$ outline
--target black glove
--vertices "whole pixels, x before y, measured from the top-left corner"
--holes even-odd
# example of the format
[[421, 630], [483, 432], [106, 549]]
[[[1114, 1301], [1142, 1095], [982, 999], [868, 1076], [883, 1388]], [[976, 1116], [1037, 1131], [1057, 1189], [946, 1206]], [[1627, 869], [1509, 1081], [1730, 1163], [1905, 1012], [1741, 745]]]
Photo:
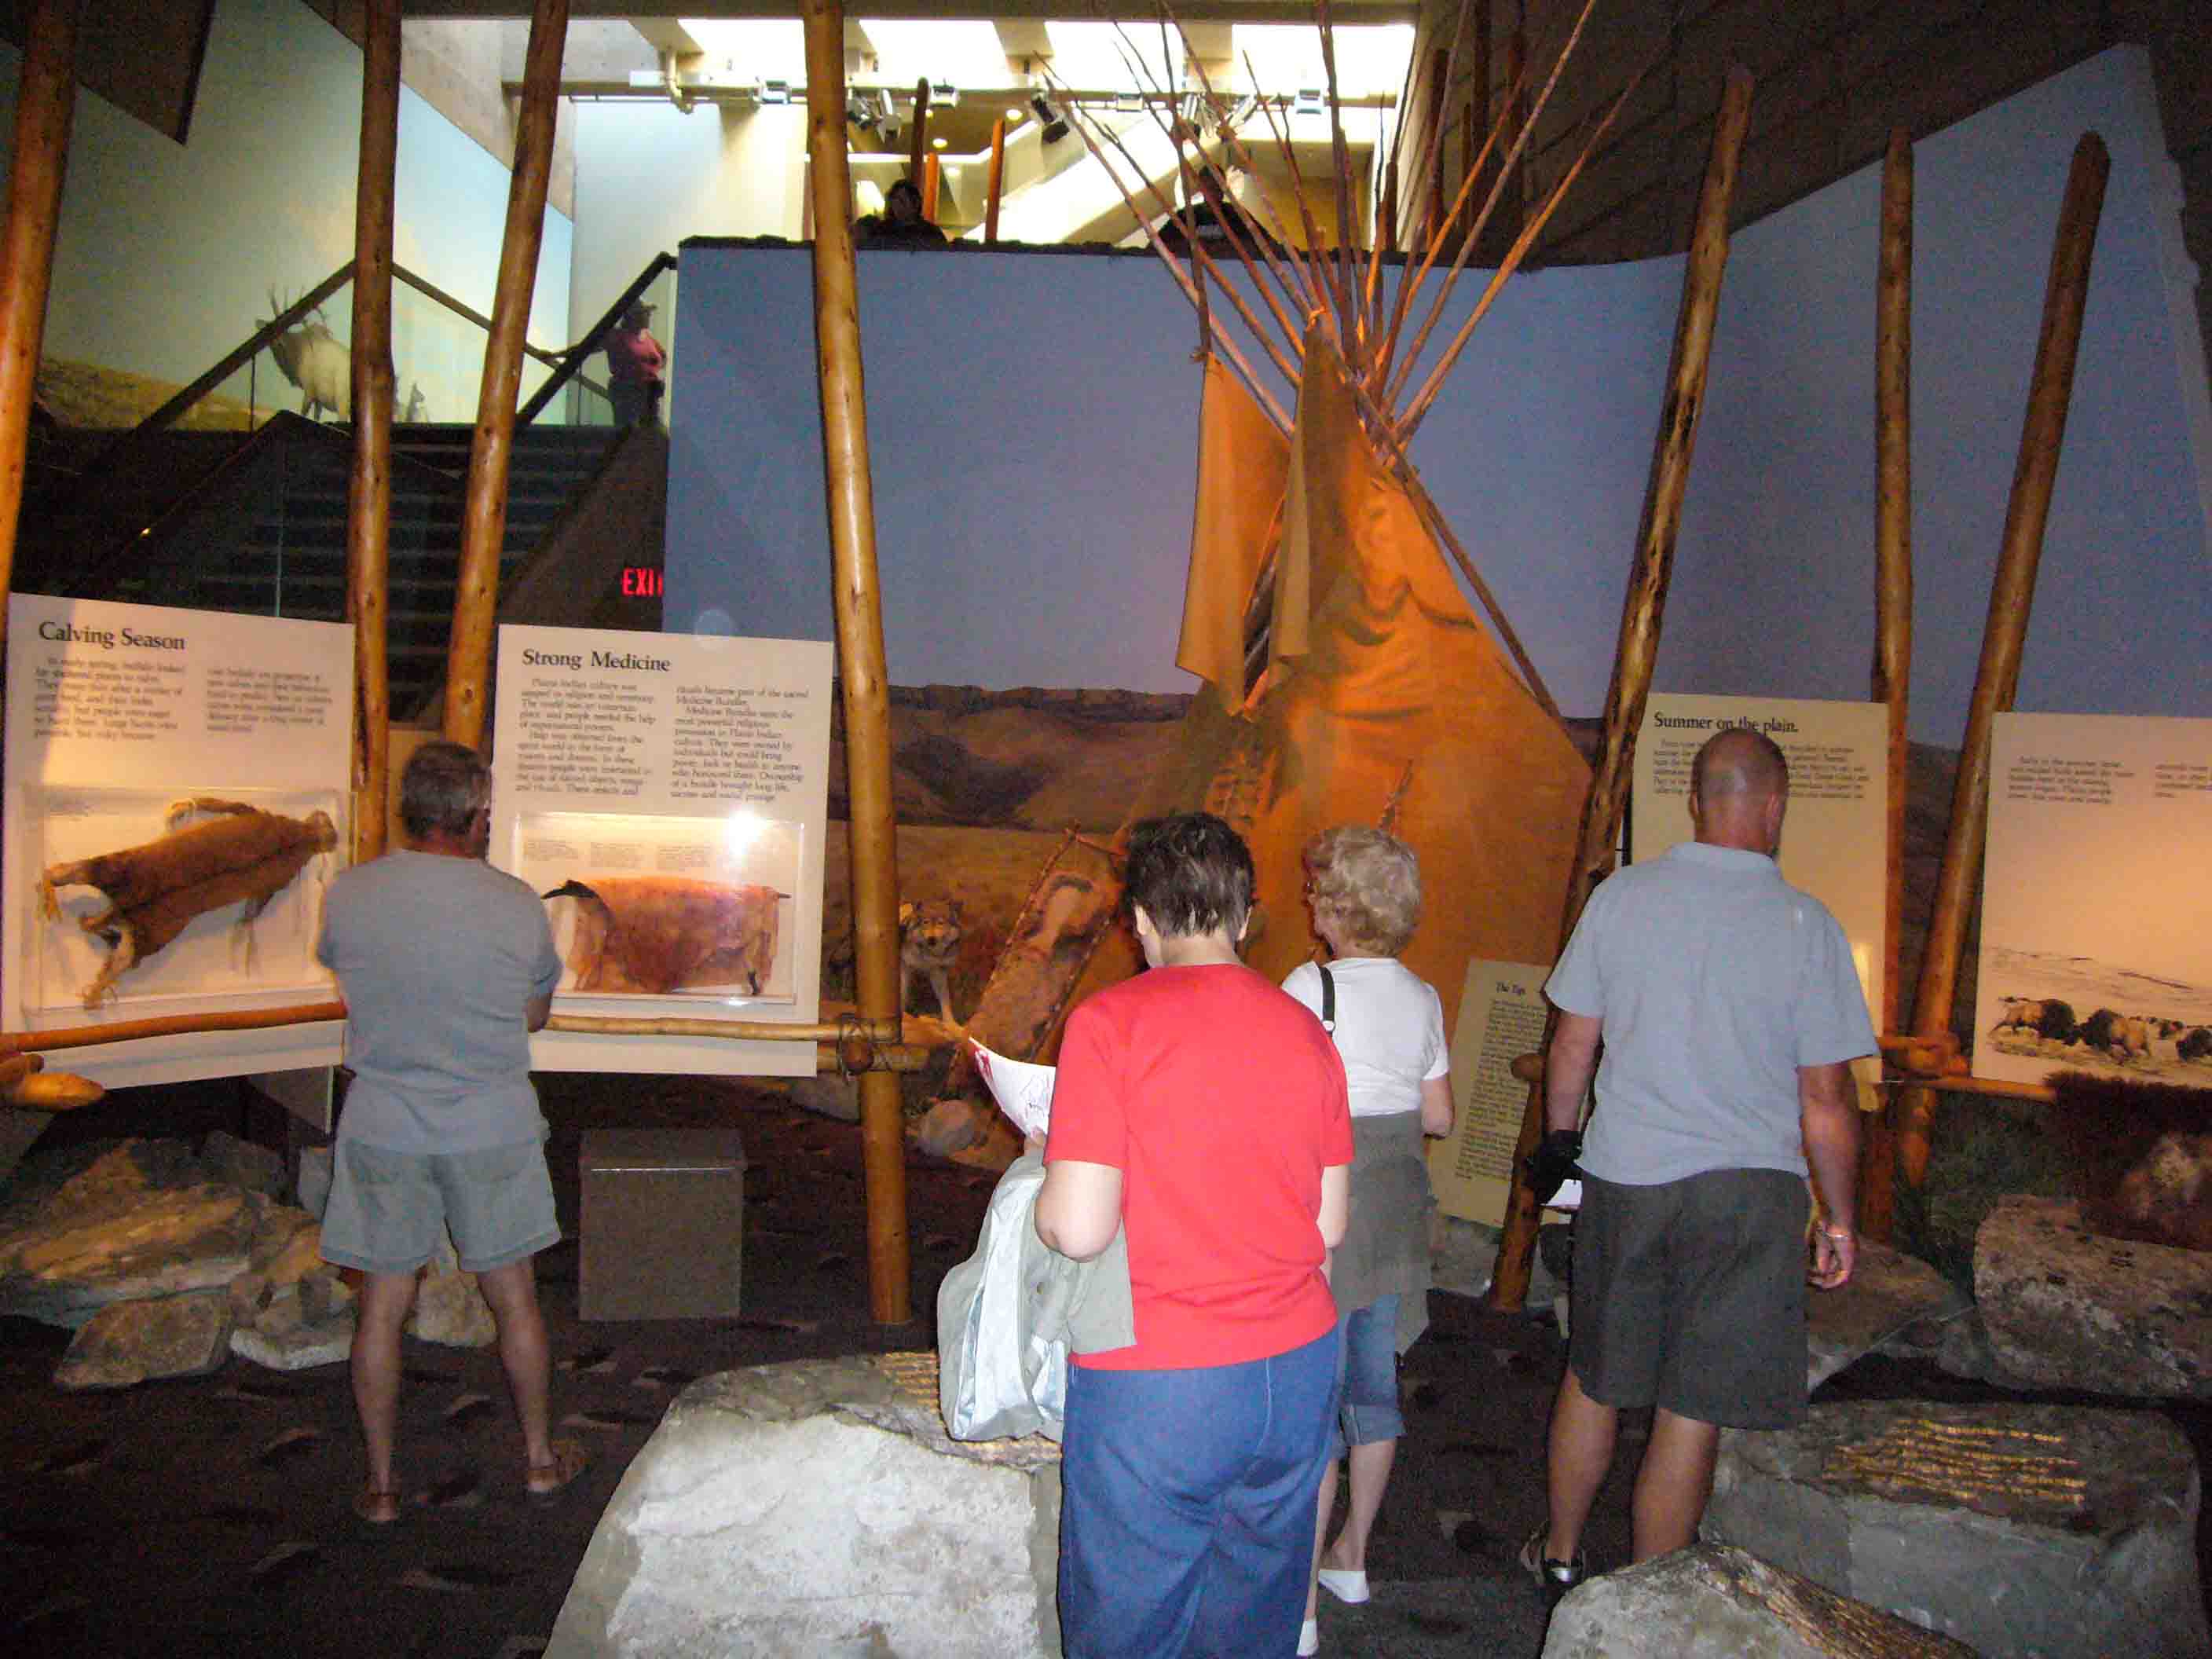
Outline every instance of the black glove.
[[1576, 1164], [1582, 1148], [1582, 1135], [1575, 1130], [1547, 1132], [1535, 1152], [1525, 1162], [1524, 1168], [1528, 1184], [1539, 1207], [1547, 1205], [1569, 1177], [1579, 1178], [1583, 1175]]

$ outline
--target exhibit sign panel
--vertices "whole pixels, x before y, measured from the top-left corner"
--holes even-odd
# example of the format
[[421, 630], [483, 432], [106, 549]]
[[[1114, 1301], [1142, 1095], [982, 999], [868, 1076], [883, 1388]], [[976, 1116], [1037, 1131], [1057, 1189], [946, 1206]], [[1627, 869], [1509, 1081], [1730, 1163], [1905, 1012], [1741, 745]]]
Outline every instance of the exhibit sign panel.
[[1537, 964], [1478, 960], [1468, 965], [1455, 1020], [1449, 1058], [1455, 1107], [1454, 1131], [1429, 1145], [1430, 1178], [1443, 1213], [1492, 1226], [1503, 1226], [1510, 1182], [1512, 1159], [1530, 1089], [1510, 1073], [1514, 1059], [1540, 1050], [1548, 1012], [1541, 990], [1550, 969]]
[[[344, 856], [350, 783], [352, 631], [344, 624], [15, 594], [10, 598], [6, 728], [5, 919], [0, 983], [7, 1031], [44, 1031], [335, 1001], [337, 984], [313, 957], [325, 889]], [[67, 1048], [55, 1062], [112, 1088], [330, 1064], [340, 1059], [342, 1023], [143, 1037]]]
[[[834, 650], [825, 642], [508, 625], [499, 629], [492, 862], [527, 882], [543, 898], [566, 967], [554, 1002], [556, 1015], [811, 1024], [817, 1020]], [[532, 1064], [541, 1069], [791, 1076], [814, 1074], [814, 1042], [743, 1042], [665, 1032], [616, 1035], [546, 1030], [533, 1037]]]
[[[1790, 789], [1778, 862], [1785, 881], [1819, 899], [1833, 915], [1847, 937], [1871, 1019], [1879, 1030], [1884, 995], [1888, 717], [1883, 704], [1776, 698], [1654, 693], [1649, 700], [1635, 754], [1630, 822], [1629, 860], [1641, 863], [1693, 836], [1688, 808], [1691, 765], [1704, 743], [1724, 727], [1750, 727], [1769, 735], [1782, 750], [1790, 770]], [[1854, 1062], [1863, 1109], [1875, 1106], [1881, 1072], [1878, 1057]]]
[[2039, 1084], [2057, 1069], [2212, 1087], [2212, 720], [2014, 713], [1996, 716], [1992, 739], [1972, 1073], [1990, 1080]]

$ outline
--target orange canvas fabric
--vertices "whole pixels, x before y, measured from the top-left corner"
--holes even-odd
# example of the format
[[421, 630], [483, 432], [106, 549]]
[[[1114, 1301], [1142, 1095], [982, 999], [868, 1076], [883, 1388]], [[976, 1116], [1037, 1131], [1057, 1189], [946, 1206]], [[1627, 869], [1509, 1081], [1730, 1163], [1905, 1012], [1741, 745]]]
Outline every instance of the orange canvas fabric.
[[1231, 707], [1241, 705], [1246, 696], [1243, 626], [1246, 605], [1267, 547], [1289, 465], [1289, 445], [1219, 359], [1206, 358], [1201, 405], [1197, 489], [1185, 605], [1175, 663], [1216, 687]]
[[1275, 663], [1242, 711], [1201, 690], [1184, 723], [1181, 741], [1145, 793], [1139, 815], [1200, 807], [1222, 813], [1249, 837], [1258, 868], [1261, 910], [1245, 955], [1253, 966], [1277, 980], [1317, 948], [1302, 902], [1301, 848], [1310, 836], [1338, 822], [1391, 823], [1420, 857], [1426, 898], [1423, 921], [1403, 960], [1437, 988], [1453, 1019], [1467, 963], [1476, 958], [1549, 962], [1590, 773], [1565, 732], [1529, 695], [1468, 603], [1406, 491], [1390, 477], [1362, 430], [1341, 360], [1319, 338], [1309, 340], [1283, 532], [1286, 569], [1297, 546], [1309, 574], [1308, 636], [1303, 655]]

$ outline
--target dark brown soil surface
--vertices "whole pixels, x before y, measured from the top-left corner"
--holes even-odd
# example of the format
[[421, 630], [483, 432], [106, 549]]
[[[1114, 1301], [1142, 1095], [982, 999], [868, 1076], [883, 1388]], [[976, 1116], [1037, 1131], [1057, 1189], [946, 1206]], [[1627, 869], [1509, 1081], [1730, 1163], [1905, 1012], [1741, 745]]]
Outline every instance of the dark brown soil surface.
[[[523, 1500], [518, 1449], [495, 1355], [409, 1342], [402, 1418], [403, 1521], [373, 1531], [349, 1512], [362, 1466], [343, 1365], [281, 1375], [234, 1358], [216, 1375], [100, 1394], [62, 1394], [49, 1381], [69, 1334], [19, 1319], [0, 1319], [0, 1652], [58, 1656], [312, 1656], [313, 1659], [513, 1659], [541, 1651], [600, 1511], [673, 1396], [692, 1377], [737, 1367], [819, 1356], [930, 1348], [938, 1280], [971, 1249], [994, 1176], [918, 1158], [908, 1163], [914, 1319], [887, 1328], [870, 1316], [858, 1131], [736, 1086], [689, 1079], [541, 1077], [565, 1243], [540, 1258], [540, 1278], [556, 1360], [555, 1416], [590, 1446], [593, 1463], [564, 1501], [542, 1509]], [[1376, 1601], [1355, 1609], [1322, 1600], [1323, 1650], [1334, 1659], [1536, 1654], [1541, 1638], [1535, 1590], [1513, 1563], [1517, 1544], [1543, 1517], [1542, 1441], [1564, 1349], [1548, 1319], [1490, 1313], [1466, 1297], [1433, 1294], [1431, 1329], [1403, 1364], [1407, 1431], [1370, 1557]], [[744, 1313], [737, 1319], [585, 1323], [577, 1317], [576, 1207], [580, 1135], [597, 1127], [736, 1125], [744, 1139]], [[282, 1146], [286, 1120], [227, 1083], [131, 1091], [58, 1121], [46, 1143], [125, 1134], [199, 1136], [219, 1127]], [[1917, 1365], [1868, 1358], [1828, 1384], [1820, 1398], [1990, 1399], [1990, 1391]], [[1594, 1566], [1620, 1565], [1628, 1555], [1626, 1501], [1644, 1425], [1633, 1413], [1587, 1540]], [[2169, 1407], [2203, 1458], [2212, 1449], [2212, 1409]]]
[[[0, 1319], [0, 1651], [61, 1656], [307, 1655], [316, 1659], [500, 1659], [540, 1650], [600, 1511], [673, 1396], [692, 1376], [817, 1355], [932, 1348], [938, 1280], [971, 1249], [995, 1176], [918, 1158], [908, 1164], [914, 1320], [886, 1328], [870, 1317], [858, 1131], [737, 1088], [694, 1079], [562, 1076], [540, 1078], [566, 1243], [539, 1258], [541, 1286], [556, 1357], [554, 1416], [590, 1446], [593, 1463], [564, 1502], [542, 1509], [522, 1498], [519, 1449], [495, 1354], [408, 1343], [401, 1431], [404, 1520], [373, 1531], [350, 1514], [362, 1465], [344, 1366], [279, 1374], [233, 1358], [216, 1375], [107, 1393], [63, 1394], [49, 1380], [70, 1334], [20, 1319]], [[1432, 1329], [1405, 1362], [1408, 1432], [1370, 1556], [1378, 1598], [1372, 1609], [1326, 1608], [1333, 1653], [1534, 1652], [1535, 1593], [1510, 1558], [1541, 1512], [1541, 1435], [1561, 1350], [1549, 1322], [1485, 1314], [1466, 1297], [1435, 1295]], [[576, 1211], [580, 1137], [589, 1127], [736, 1124], [747, 1151], [743, 1316], [738, 1319], [582, 1323], [577, 1317]], [[285, 1121], [223, 1083], [120, 1092], [103, 1106], [58, 1121], [45, 1143], [122, 1134], [199, 1136], [218, 1127], [281, 1146]], [[1593, 1549], [1613, 1559], [1626, 1552], [1625, 1482], [1616, 1478]], [[1391, 1584], [1407, 1587], [1407, 1606], [1389, 1613]]]

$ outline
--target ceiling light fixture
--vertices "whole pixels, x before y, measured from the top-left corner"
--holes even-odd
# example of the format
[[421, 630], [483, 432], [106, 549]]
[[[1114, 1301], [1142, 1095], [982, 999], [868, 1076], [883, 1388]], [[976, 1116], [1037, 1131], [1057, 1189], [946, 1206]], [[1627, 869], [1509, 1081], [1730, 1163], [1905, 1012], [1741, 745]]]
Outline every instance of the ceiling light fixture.
[[1068, 135], [1069, 128], [1067, 121], [1056, 113], [1042, 94], [1038, 93], [1031, 97], [1030, 106], [1043, 125], [1042, 141], [1048, 145], [1058, 143]]

